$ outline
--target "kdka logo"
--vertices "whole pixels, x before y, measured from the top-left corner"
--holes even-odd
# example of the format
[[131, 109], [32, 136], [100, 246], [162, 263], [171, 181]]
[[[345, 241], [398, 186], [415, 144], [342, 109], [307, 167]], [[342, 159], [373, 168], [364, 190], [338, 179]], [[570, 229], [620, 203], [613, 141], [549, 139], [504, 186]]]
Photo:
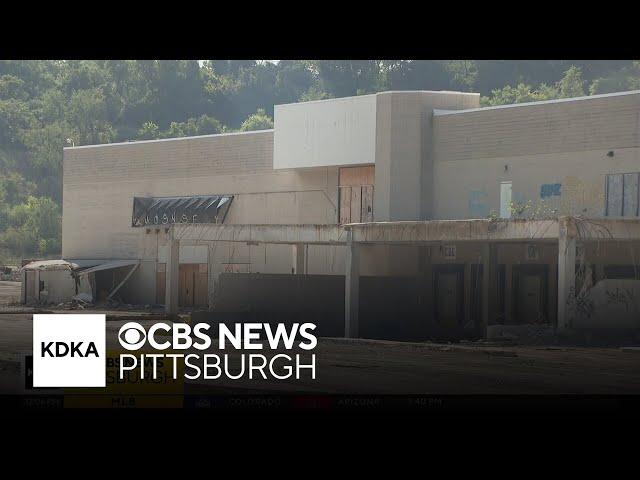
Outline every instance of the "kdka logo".
[[104, 314], [35, 314], [33, 318], [33, 387], [106, 387], [105, 341], [106, 331], [106, 319]]

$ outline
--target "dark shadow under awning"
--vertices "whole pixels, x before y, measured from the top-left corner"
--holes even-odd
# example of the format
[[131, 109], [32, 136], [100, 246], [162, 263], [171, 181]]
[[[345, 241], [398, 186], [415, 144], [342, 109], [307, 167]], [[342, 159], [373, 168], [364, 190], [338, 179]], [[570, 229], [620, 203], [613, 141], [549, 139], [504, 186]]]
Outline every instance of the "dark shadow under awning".
[[134, 197], [132, 226], [139, 227], [154, 225], [164, 225], [178, 223], [223, 223], [230, 205], [233, 199], [233, 195], [207, 195], [201, 196], [161, 197]]

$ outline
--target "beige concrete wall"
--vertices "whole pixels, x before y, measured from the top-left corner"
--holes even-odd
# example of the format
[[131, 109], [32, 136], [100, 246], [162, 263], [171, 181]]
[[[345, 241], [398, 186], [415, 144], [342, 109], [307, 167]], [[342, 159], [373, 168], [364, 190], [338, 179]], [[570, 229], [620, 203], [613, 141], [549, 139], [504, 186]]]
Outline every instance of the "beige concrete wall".
[[[311, 223], [324, 224], [337, 222], [338, 182], [338, 167], [328, 167], [299, 170], [273, 170], [273, 131], [258, 132], [72, 148], [64, 149], [62, 255], [69, 259], [142, 259], [142, 265], [130, 280], [128, 286], [143, 303], [155, 303], [155, 264], [164, 258], [163, 245], [166, 241], [163, 228], [132, 228], [131, 221], [134, 196], [164, 196], [218, 194], [233, 194], [234, 198], [225, 223], [249, 224], [254, 223]], [[224, 263], [252, 262], [251, 271], [289, 272], [292, 264], [291, 247], [286, 245], [256, 246], [219, 242], [214, 253], [214, 264], [221, 268]], [[332, 249], [316, 247], [311, 251], [309, 268], [328, 273], [342, 271], [343, 258]], [[181, 250], [182, 262], [207, 263], [202, 251]]]
[[376, 139], [374, 217], [375, 221], [394, 221], [427, 219], [431, 217], [432, 159], [431, 119], [433, 110], [439, 108], [447, 108], [452, 110], [473, 108], [479, 106], [479, 94], [455, 92], [415, 91], [383, 92], [377, 94], [376, 126], [377, 132]]
[[162, 141], [142, 142], [64, 149], [63, 211], [63, 257], [76, 259], [123, 258], [155, 258], [158, 238], [146, 234], [144, 228], [131, 228], [133, 196], [157, 196], [223, 194], [236, 195], [225, 222], [246, 224], [253, 223], [336, 223], [338, 171], [336, 167], [276, 171], [272, 169], [273, 131], [200, 137]]
[[[551, 210], [556, 208], [560, 214], [580, 214], [593, 217], [603, 216], [604, 210], [605, 174], [635, 172], [640, 170], [640, 92], [564, 101], [552, 102], [442, 114], [437, 112], [433, 120], [434, 150], [433, 185], [434, 219], [454, 219], [487, 217], [491, 211], [499, 212], [499, 190], [501, 181], [512, 181], [513, 201], [531, 202]], [[541, 198], [541, 185], [561, 183], [561, 195]], [[613, 157], [606, 156], [609, 151], [615, 152]]]

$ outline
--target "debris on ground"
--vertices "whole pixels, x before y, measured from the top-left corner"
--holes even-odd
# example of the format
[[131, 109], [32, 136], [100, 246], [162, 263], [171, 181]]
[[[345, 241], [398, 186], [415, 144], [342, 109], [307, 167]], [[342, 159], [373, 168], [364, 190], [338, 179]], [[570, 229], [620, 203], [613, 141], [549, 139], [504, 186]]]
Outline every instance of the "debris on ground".
[[85, 304], [93, 302], [93, 298], [91, 294], [83, 292], [72, 297], [72, 300], [74, 300], [85, 303]]

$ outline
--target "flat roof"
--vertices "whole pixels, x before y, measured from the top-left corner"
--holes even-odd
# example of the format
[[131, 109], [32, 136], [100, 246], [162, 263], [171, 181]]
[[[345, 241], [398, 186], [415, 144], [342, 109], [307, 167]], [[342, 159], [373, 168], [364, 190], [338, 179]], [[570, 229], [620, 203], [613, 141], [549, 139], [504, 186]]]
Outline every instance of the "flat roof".
[[97, 144], [86, 145], [67, 147], [63, 147], [64, 150], [70, 150], [92, 148], [117, 146], [128, 145], [134, 145], [152, 143], [177, 141], [198, 138], [207, 138], [240, 135], [246, 135], [262, 133], [273, 132], [273, 129], [268, 129], [264, 130], [257, 130], [242, 132], [231, 132], [218, 134], [214, 134], [194, 136], [176, 137], [161, 139], [129, 141], [113, 143]]
[[307, 105], [312, 103], [344, 101], [366, 97], [370, 97], [383, 94], [404, 93], [432, 93], [441, 94], [458, 95], [479, 96], [479, 93], [444, 90], [387, 90], [379, 92], [367, 94], [351, 96], [330, 98], [300, 102], [294, 102], [274, 105], [274, 107], [282, 106], [301, 105]]
[[434, 116], [440, 116], [460, 114], [476, 112], [481, 112], [502, 109], [522, 107], [551, 104], [555, 104], [593, 100], [604, 98], [607, 98], [640, 94], [640, 90], [632, 90], [634, 91], [615, 92], [611, 93], [577, 97], [572, 97], [542, 101], [526, 102], [511, 104], [458, 110], [434, 109]]

